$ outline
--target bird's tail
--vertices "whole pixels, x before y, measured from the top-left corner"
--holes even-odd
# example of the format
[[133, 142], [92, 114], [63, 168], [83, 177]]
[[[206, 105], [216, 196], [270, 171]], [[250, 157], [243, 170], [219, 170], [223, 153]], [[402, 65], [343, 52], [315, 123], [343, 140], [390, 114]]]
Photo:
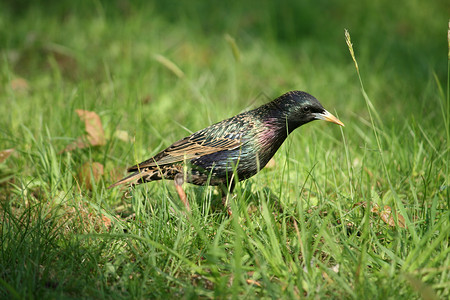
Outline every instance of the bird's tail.
[[109, 186], [108, 189], [115, 187], [119, 185], [124, 184], [131, 182], [135, 182], [139, 180], [141, 178], [148, 175], [148, 173], [146, 172], [142, 172], [142, 170], [134, 173], [133, 173], [126, 177]]

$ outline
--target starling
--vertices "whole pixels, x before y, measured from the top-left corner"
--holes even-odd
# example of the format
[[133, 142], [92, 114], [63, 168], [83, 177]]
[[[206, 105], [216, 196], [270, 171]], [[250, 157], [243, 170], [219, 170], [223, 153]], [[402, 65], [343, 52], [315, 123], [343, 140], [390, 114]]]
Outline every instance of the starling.
[[[128, 168], [132, 174], [113, 184], [109, 188], [126, 183], [137, 184], [164, 179], [174, 180], [176, 189], [187, 210], [190, 210], [186, 195], [182, 188], [182, 184], [186, 182], [198, 185], [219, 185], [225, 188], [228, 193], [232, 193], [236, 182], [247, 179], [258, 173], [269, 161], [287, 137], [294, 129], [314, 120], [324, 120], [344, 126], [342, 122], [323, 108], [317, 99], [305, 92], [299, 91], [291, 91], [260, 107], [240, 114], [212, 125], [176, 142], [151, 158]], [[222, 200], [226, 203], [226, 195]]]

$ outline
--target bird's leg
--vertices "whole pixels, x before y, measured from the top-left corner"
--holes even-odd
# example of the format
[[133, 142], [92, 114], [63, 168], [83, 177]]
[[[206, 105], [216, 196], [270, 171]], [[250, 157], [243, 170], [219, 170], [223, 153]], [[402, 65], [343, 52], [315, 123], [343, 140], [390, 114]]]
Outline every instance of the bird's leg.
[[175, 187], [180, 199], [183, 203], [188, 211], [190, 212], [190, 207], [187, 198], [186, 194], [183, 189], [182, 186], [182, 185], [184, 182], [184, 175], [181, 173], [179, 173], [175, 175], [174, 180]]
[[232, 212], [230, 202], [229, 195], [231, 195], [232, 194], [235, 187], [235, 181], [232, 179], [234, 178], [233, 176], [228, 185], [229, 186], [224, 186], [223, 189], [222, 189], [225, 194], [223, 195], [222, 200], [223, 205], [226, 207], [228, 215], [231, 216], [232, 216]]

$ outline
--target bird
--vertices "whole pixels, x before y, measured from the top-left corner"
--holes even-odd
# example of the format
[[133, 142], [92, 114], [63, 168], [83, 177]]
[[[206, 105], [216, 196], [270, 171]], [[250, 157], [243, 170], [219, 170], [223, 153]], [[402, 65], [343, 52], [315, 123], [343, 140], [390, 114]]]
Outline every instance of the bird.
[[255, 109], [244, 112], [209, 126], [177, 141], [164, 150], [144, 161], [128, 168], [130, 175], [109, 186], [109, 188], [128, 183], [132, 186], [162, 179], [173, 180], [177, 192], [187, 211], [190, 211], [190, 206], [182, 186], [184, 182], [199, 185], [221, 186], [226, 195], [221, 198], [230, 215], [232, 214], [227, 195], [233, 193], [236, 182], [250, 178], [263, 169], [292, 131], [305, 124], [315, 120], [323, 120], [344, 126], [340, 120], [326, 110], [318, 100], [307, 92], [299, 91], [290, 91], [267, 103]]

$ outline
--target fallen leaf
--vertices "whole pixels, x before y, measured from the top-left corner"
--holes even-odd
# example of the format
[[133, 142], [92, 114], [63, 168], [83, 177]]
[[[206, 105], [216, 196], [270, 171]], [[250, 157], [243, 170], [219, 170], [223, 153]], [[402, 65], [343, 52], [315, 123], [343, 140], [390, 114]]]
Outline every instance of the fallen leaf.
[[79, 116], [81, 120], [85, 122], [85, 129], [88, 134], [87, 138], [92, 146], [101, 146], [106, 144], [106, 141], [104, 132], [100, 118], [95, 112], [77, 109], [76, 112]]
[[261, 284], [257, 281], [252, 279], [248, 279], [246, 280], [247, 284], [251, 285], [255, 285], [259, 287], [261, 287]]
[[14, 149], [12, 148], [10, 149], [8, 149], [0, 151], [0, 163], [3, 163], [14, 151]]
[[60, 153], [68, 151], [72, 151], [76, 149], [81, 149], [86, 148], [90, 146], [101, 146], [106, 144], [106, 140], [104, 132], [100, 118], [95, 112], [77, 109], [76, 112], [80, 118], [85, 124], [85, 130], [87, 133], [87, 135], [78, 138], [64, 149]]
[[104, 215], [102, 215], [102, 219], [103, 223], [105, 226], [105, 227], [110, 228], [111, 226], [111, 219], [110, 219]]
[[[371, 210], [371, 212], [372, 212], [380, 216], [381, 219], [387, 224], [393, 227], [397, 225], [395, 222], [394, 216], [392, 212], [392, 208], [389, 206], [385, 205], [381, 211], [380, 208], [377, 204], [374, 204]], [[398, 226], [402, 228], [406, 228], [405, 224], [405, 220], [403, 216], [401, 214], [397, 214], [397, 218]]]
[[378, 204], [374, 204], [372, 208], [371, 207], [371, 212], [374, 213], [378, 214], [379, 212], [379, 208]]
[[76, 149], [81, 149], [86, 148], [90, 146], [89, 142], [87, 141], [85, 137], [78, 137], [77, 140], [68, 145], [65, 149], [60, 152], [72, 151]]
[[114, 135], [116, 138], [125, 142], [134, 142], [134, 138], [131, 138], [128, 133], [127, 131], [122, 130], [118, 130], [116, 131], [115, 131]]
[[395, 224], [394, 220], [392, 216], [392, 211], [391, 207], [387, 206], [384, 206], [383, 210], [378, 213], [380, 217], [383, 221], [391, 226], [395, 226]]
[[21, 92], [25, 92], [29, 89], [29, 85], [27, 81], [23, 78], [16, 78], [11, 80], [10, 85], [12, 90], [15, 91]]
[[341, 265], [337, 264], [335, 265], [330, 268], [333, 272], [338, 273], [339, 273], [340, 266]]
[[85, 186], [87, 190], [92, 190], [92, 183], [98, 183], [104, 173], [104, 169], [103, 165], [97, 162], [89, 163], [91, 162], [86, 162], [80, 169], [78, 173], [78, 178], [81, 184]]
[[333, 284], [334, 282], [328, 275], [325, 271], [322, 271], [322, 276], [329, 284]]
[[365, 208], [367, 205], [368, 204], [364, 201], [360, 201], [362, 202], [358, 202], [353, 205], [353, 208], [357, 207], [361, 207]]

